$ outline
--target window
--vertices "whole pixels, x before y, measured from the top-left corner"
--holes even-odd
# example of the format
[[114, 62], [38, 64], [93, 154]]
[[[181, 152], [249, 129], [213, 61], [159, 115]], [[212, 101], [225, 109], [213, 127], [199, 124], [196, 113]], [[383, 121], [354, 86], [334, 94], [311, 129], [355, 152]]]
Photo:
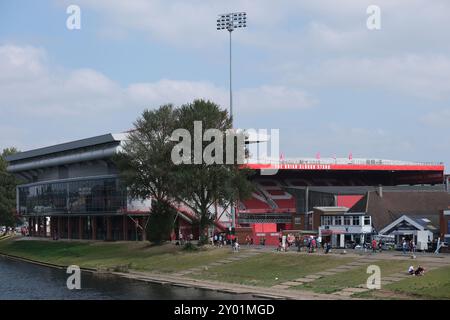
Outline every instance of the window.
[[71, 181], [64, 181], [53, 183], [45, 183], [29, 186], [19, 186], [19, 210], [21, 214], [56, 213], [84, 213], [97, 212], [101, 213], [110, 212], [116, 212], [126, 206], [126, 189], [120, 184], [116, 178], [100, 178], [96, 179], [91, 179]]
[[351, 217], [349, 216], [344, 216], [344, 225], [351, 225]]
[[364, 216], [364, 225], [371, 225], [371, 220], [370, 216]]
[[340, 216], [336, 216], [335, 219], [335, 225], [342, 225], [342, 217]]
[[322, 225], [330, 225], [332, 224], [332, 220], [331, 218], [333, 217], [327, 216], [322, 216]]
[[353, 216], [353, 225], [357, 226], [360, 225], [360, 217], [358, 216]]

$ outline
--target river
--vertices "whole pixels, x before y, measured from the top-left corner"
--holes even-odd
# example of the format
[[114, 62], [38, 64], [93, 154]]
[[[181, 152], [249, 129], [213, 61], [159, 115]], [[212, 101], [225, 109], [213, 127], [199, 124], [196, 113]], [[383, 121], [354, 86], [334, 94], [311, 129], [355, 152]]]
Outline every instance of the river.
[[122, 278], [111, 275], [99, 275], [83, 272], [81, 278], [81, 290], [68, 290], [66, 284], [68, 275], [65, 271], [7, 259], [0, 256], [0, 300], [10, 299], [19, 300], [46, 300], [50, 299], [65, 300], [69, 299], [86, 300], [108, 300], [112, 299], [127, 300], [182, 300], [186, 299], [205, 300], [227, 299], [231, 300], [238, 299], [256, 299], [250, 295], [230, 294], [207, 290], [191, 288], [186, 288], [155, 284]]

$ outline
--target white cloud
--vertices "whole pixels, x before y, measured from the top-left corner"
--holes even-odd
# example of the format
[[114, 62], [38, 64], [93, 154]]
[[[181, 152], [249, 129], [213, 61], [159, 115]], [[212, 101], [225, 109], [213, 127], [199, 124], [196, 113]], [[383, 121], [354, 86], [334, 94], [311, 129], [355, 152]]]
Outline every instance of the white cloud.
[[[339, 50], [351, 50], [355, 48], [373, 50], [372, 46], [391, 51], [408, 41], [408, 46], [418, 49], [425, 43], [448, 47], [443, 41], [450, 26], [448, 15], [450, 4], [447, 0], [435, 0], [431, 2], [427, 0], [379, 0], [375, 3], [371, 0], [349, 0], [336, 2], [335, 0], [285, 0], [281, 2], [270, 0], [231, 0], [227, 1], [179, 0], [166, 1], [162, 0], [136, 0], [132, 1], [112, 0], [79, 0], [82, 11], [92, 10], [99, 14], [101, 34], [118, 34], [140, 32], [150, 40], [156, 40], [185, 48], [203, 48], [223, 43], [215, 28], [215, 21], [218, 14], [233, 11], [248, 11], [248, 28], [236, 40], [253, 45], [259, 45], [271, 50], [276, 50], [281, 47], [295, 49], [295, 53], [301, 52], [304, 48], [321, 42], [334, 41], [333, 37], [343, 37], [349, 39], [354, 35], [364, 34], [365, 38], [358, 36], [354, 42], [341, 43]], [[367, 15], [366, 8], [374, 3], [381, 8], [382, 28], [378, 33], [367, 33], [366, 24]], [[70, 4], [71, 0], [66, 0], [65, 5]], [[412, 36], [415, 41], [409, 41]]]
[[[414, 160], [413, 154], [415, 149], [415, 143], [407, 136], [378, 127], [373, 128], [353, 126], [350, 124], [345, 125], [336, 123], [330, 123], [320, 126], [320, 133], [314, 132], [305, 132], [301, 135], [301, 139], [294, 139], [286, 142], [288, 152], [295, 151], [288, 156], [296, 156], [295, 150], [302, 150], [303, 154], [313, 157], [319, 151], [323, 157], [331, 157], [335, 155], [338, 157], [347, 157], [351, 152], [354, 158], [360, 157], [365, 158], [379, 159]], [[295, 132], [288, 131], [281, 131], [281, 135], [297, 136]]]
[[[228, 106], [228, 89], [219, 87], [208, 81], [191, 81], [163, 79], [155, 82], [133, 83], [125, 87], [120, 85], [100, 72], [90, 69], [63, 70], [52, 67], [48, 64], [43, 50], [32, 47], [7, 46], [0, 46], [0, 58], [1, 66], [6, 72], [2, 74], [0, 90], [0, 110], [4, 112], [8, 111], [25, 117], [36, 116], [54, 118], [64, 115], [68, 115], [82, 118], [88, 115], [93, 116], [100, 115], [106, 112], [122, 112], [126, 110], [135, 110], [136, 115], [145, 107], [152, 107], [167, 103], [182, 104], [199, 98], [208, 99], [215, 101], [223, 106]], [[293, 110], [310, 106], [315, 102], [301, 89], [278, 86], [264, 85], [260, 87], [236, 90], [236, 101], [244, 112], [262, 109], [266, 112], [275, 112], [280, 107]]]
[[311, 107], [319, 102], [308, 95], [305, 91], [293, 88], [290, 88], [282, 86], [266, 86], [268, 85], [256, 88], [244, 89], [239, 91], [236, 98], [238, 105], [245, 106], [246, 111], [267, 113], [271, 113], [275, 111], [293, 111]]
[[417, 97], [429, 99], [442, 100], [450, 98], [450, 57], [436, 54], [422, 55], [408, 54], [406, 55], [382, 58], [343, 58], [324, 60], [317, 65], [303, 70], [301, 66], [290, 66], [289, 80], [300, 85], [347, 87], [370, 90], [375, 93], [384, 91], [398, 93], [411, 97]]
[[[248, 11], [248, 27], [245, 31], [236, 33], [235, 41], [271, 54], [267, 61], [261, 62], [255, 66], [265, 65], [264, 69], [277, 79], [284, 79], [288, 85], [324, 84], [384, 90], [423, 98], [444, 99], [449, 96], [450, 42], [443, 40], [448, 38], [450, 2], [446, 0], [436, 0], [432, 2], [425, 0], [379, 0], [374, 3], [370, 0], [349, 0], [337, 2], [333, 0], [315, 0], [305, 1], [287, 0], [280, 3], [270, 0], [252, 1], [248, 0], [212, 1], [193, 0], [189, 1], [137, 0], [129, 2], [114, 0], [83, 1], [79, 2], [82, 10], [94, 10], [101, 18], [100, 29], [107, 30], [100, 33], [118, 34], [140, 32], [144, 39], [168, 44], [188, 50], [192, 48], [214, 50], [226, 44], [224, 37], [220, 37], [215, 29], [215, 20], [218, 14], [231, 11]], [[381, 8], [382, 30], [370, 31], [366, 28], [367, 6], [377, 4]]]
[[33, 81], [39, 77], [43, 76], [45, 72], [44, 68], [42, 64], [46, 57], [45, 51], [42, 49], [29, 46], [20, 47], [11, 45], [0, 46], [0, 84], [3, 85], [16, 82], [17, 81]]

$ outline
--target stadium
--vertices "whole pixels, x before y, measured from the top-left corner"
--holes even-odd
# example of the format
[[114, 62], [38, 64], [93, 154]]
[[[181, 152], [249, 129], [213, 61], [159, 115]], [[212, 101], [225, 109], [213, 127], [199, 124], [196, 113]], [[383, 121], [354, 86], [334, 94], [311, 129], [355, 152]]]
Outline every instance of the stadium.
[[[342, 246], [349, 241], [362, 241], [361, 233], [374, 234], [386, 225], [376, 225], [377, 221], [392, 223], [400, 214], [436, 216], [438, 220], [441, 211], [449, 209], [448, 177], [444, 176], [444, 165], [440, 163], [421, 163], [374, 159], [324, 159], [298, 158], [263, 163], [250, 161], [245, 165], [256, 172], [250, 178], [255, 187], [250, 199], [240, 201], [236, 208], [236, 233], [241, 241], [248, 236], [255, 243], [260, 243], [263, 238], [266, 245], [277, 245], [281, 234], [288, 232], [329, 236], [335, 246]], [[19, 153], [8, 157], [8, 171], [13, 173], [23, 182], [17, 188], [17, 214], [28, 222], [30, 235], [43, 237], [100, 240], [145, 240], [145, 231], [151, 206], [151, 200], [132, 200], [127, 195], [126, 188], [121, 184], [118, 171], [112, 159], [126, 138], [126, 134], [108, 134]], [[186, 207], [175, 203], [178, 213], [171, 239], [175, 240], [182, 234], [198, 237], [199, 233], [194, 226], [197, 217]], [[375, 194], [382, 202], [393, 194], [397, 197], [395, 203], [402, 203], [404, 197], [425, 203], [419, 211], [400, 205], [394, 209], [384, 205], [382, 210], [367, 212], [369, 195], [372, 202]], [[231, 209], [215, 206], [215, 227], [209, 232], [230, 232], [232, 218]], [[361, 231], [351, 231], [344, 235], [342, 231], [331, 231], [341, 220], [346, 229], [360, 227]], [[276, 169], [276, 175], [266, 175], [265, 171]], [[365, 223], [374, 228], [364, 229]], [[379, 220], [383, 215], [391, 218]], [[347, 216], [352, 217], [346, 226]], [[337, 211], [340, 215], [331, 218]], [[435, 236], [443, 236], [437, 232]]]

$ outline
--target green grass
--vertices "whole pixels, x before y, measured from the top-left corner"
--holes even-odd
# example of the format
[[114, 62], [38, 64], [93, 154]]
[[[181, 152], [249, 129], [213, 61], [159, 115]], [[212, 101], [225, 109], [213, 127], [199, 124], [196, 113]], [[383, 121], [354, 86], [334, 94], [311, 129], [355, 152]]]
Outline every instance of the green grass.
[[437, 269], [425, 273], [425, 275], [420, 277], [412, 277], [387, 285], [386, 289], [395, 293], [406, 294], [413, 296], [427, 298], [450, 299], [450, 267], [445, 267]]
[[347, 263], [353, 260], [352, 258], [335, 256], [325, 256], [297, 254], [273, 253], [263, 253], [256, 256], [221, 266], [212, 267], [198, 275], [193, 276], [199, 279], [213, 280], [217, 281], [268, 287], [287, 281], [296, 279], [306, 275], [316, 273], [332, 267]]
[[446, 299], [446, 300], [450, 299], [450, 267], [444, 267], [426, 273], [424, 276], [418, 277], [410, 277], [383, 287], [382, 290], [374, 290], [354, 295], [356, 298], [375, 299]]
[[179, 247], [172, 245], [152, 246], [148, 243], [136, 242], [120, 242], [116, 243], [96, 242], [26, 241], [19, 241], [5, 240], [0, 243], [0, 252], [23, 257], [39, 261], [63, 265], [70, 265], [74, 264], [83, 267], [105, 269], [117, 269], [118, 267], [127, 266], [127, 268], [139, 271], [168, 272], [172, 272], [201, 266], [230, 256], [231, 252], [227, 249], [202, 249], [196, 252], [185, 252]]
[[[366, 273], [368, 265], [376, 265], [380, 267], [381, 271], [381, 277], [388, 276], [398, 272], [406, 272], [410, 263], [409, 261], [395, 260], [382, 260], [378, 261], [371, 261], [367, 263], [367, 266], [355, 268], [356, 269], [338, 273], [336, 275], [324, 277], [313, 282], [304, 284], [295, 288], [295, 289], [306, 290], [311, 290], [318, 293], [331, 293], [345, 289], [343, 288], [355, 287], [366, 282], [370, 274]], [[415, 262], [420, 264], [420, 261]]]

